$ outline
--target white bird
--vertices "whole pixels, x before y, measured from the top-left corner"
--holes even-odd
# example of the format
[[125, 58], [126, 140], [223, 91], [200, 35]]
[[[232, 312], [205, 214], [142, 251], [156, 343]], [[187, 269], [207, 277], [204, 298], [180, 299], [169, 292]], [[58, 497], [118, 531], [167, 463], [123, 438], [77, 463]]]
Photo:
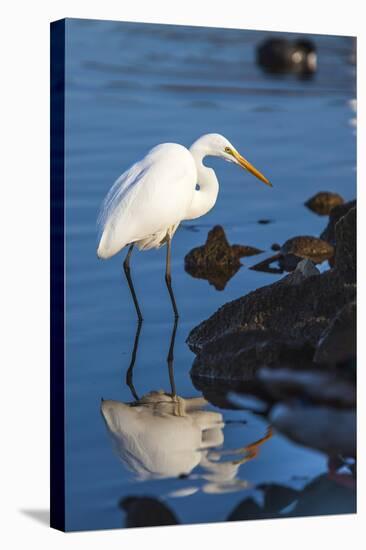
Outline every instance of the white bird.
[[226, 138], [218, 134], [206, 134], [195, 141], [189, 149], [179, 144], [171, 143], [163, 143], [151, 149], [143, 159], [135, 163], [117, 179], [107, 195], [102, 206], [98, 221], [101, 231], [101, 236], [97, 251], [98, 258], [109, 259], [129, 244], [129, 248], [124, 263], [124, 269], [139, 320], [143, 319], [130, 274], [130, 256], [135, 245], [141, 250], [146, 250], [167, 244], [166, 269], [165, 278], [176, 319], [178, 312], [171, 283], [171, 240], [181, 221], [194, 219], [203, 216], [215, 205], [220, 187], [214, 171], [202, 162], [206, 156], [215, 156], [238, 165], [245, 169], [271, 187], [270, 181], [245, 159]]

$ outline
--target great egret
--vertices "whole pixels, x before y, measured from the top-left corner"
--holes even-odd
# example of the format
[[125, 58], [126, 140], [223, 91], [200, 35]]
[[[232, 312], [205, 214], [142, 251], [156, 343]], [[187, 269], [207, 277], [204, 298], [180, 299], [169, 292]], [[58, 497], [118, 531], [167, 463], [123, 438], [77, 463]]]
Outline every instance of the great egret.
[[165, 279], [176, 319], [178, 313], [171, 282], [171, 240], [181, 221], [194, 219], [204, 215], [214, 206], [218, 196], [219, 186], [214, 170], [204, 165], [202, 160], [207, 156], [215, 156], [236, 164], [247, 170], [266, 184], [271, 186], [270, 181], [245, 159], [226, 138], [218, 134], [206, 134], [195, 141], [189, 150], [181, 145], [173, 143], [164, 143], [152, 148], [143, 159], [133, 165], [117, 179], [104, 200], [98, 220], [102, 233], [97, 251], [98, 258], [107, 259], [115, 255], [125, 246], [130, 245], [123, 265], [138, 317], [142, 322], [142, 316], [130, 273], [130, 257], [135, 244], [142, 251], [167, 245], [166, 266]]

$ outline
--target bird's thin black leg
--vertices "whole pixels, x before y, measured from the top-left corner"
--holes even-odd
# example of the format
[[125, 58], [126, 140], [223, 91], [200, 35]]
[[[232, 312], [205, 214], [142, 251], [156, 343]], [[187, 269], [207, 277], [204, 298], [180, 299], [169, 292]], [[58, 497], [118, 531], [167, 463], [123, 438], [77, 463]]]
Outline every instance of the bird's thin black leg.
[[173, 367], [174, 359], [174, 348], [178, 322], [178, 317], [175, 317], [175, 319], [173, 329], [171, 336], [170, 345], [168, 354], [167, 359], [168, 369], [170, 382], [172, 393], [172, 397], [176, 397], [176, 389], [174, 375], [174, 365]]
[[130, 389], [131, 392], [135, 400], [138, 401], [139, 399], [133, 383], [133, 371], [136, 359], [136, 357], [142, 325], [142, 321], [138, 320], [134, 343], [130, 364], [126, 373], [126, 383]]
[[172, 283], [171, 274], [171, 240], [170, 236], [167, 236], [167, 244], [166, 267], [165, 280], [168, 289], [172, 305], [175, 317], [177, 320], [179, 316], [173, 291], [171, 281]]
[[130, 265], [130, 257], [134, 246], [135, 245], [131, 244], [123, 264], [124, 271], [126, 276], [129, 287], [133, 300], [137, 314], [139, 322], [141, 322], [143, 319], [137, 298], [133, 284], [131, 276]]

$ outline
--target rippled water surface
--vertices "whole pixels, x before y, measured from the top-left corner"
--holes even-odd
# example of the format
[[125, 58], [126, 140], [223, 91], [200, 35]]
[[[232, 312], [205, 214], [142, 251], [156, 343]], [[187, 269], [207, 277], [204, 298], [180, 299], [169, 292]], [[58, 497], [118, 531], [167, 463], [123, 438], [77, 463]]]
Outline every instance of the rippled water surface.
[[[355, 68], [352, 64], [353, 42], [348, 37], [310, 36], [318, 50], [319, 69], [313, 79], [299, 79], [293, 76], [275, 77], [263, 74], [255, 63], [255, 46], [266, 36], [274, 33], [94, 21], [68, 20], [66, 26], [66, 215], [67, 259], [66, 438], [67, 529], [75, 530], [123, 527], [126, 518], [118, 502], [129, 496], [159, 497], [182, 523], [224, 521], [236, 505], [250, 494], [260, 503], [259, 483], [276, 482], [299, 489], [327, 469], [324, 456], [297, 446], [276, 434], [269, 438], [265, 421], [251, 413], [188, 400], [203, 396], [192, 382], [189, 373], [194, 357], [184, 342], [190, 330], [224, 303], [275, 280], [277, 276], [247, 270], [265, 255], [244, 259], [243, 266], [220, 293], [205, 280], [194, 279], [184, 271], [184, 256], [191, 248], [203, 244], [210, 228], [221, 223], [230, 242], [255, 246], [268, 252], [272, 243], [300, 234], [319, 235], [326, 222], [303, 207], [304, 201], [319, 190], [336, 191], [349, 200], [355, 197], [355, 140], [350, 101], [355, 97]], [[173, 239], [173, 283], [181, 315], [174, 348], [174, 373], [179, 402], [173, 405], [157, 395], [139, 408], [122, 405], [135, 400], [125, 380], [136, 336], [135, 313], [123, 275], [121, 254], [106, 262], [96, 259], [96, 220], [100, 203], [116, 177], [157, 143], [173, 141], [189, 146], [198, 136], [212, 131], [224, 134], [247, 158], [274, 182], [271, 190], [235, 166], [210, 159], [221, 183], [219, 198], [215, 208], [202, 219], [183, 223]], [[157, 390], [171, 391], [167, 358], [173, 326], [171, 307], [163, 279], [165, 249], [132, 255], [132, 271], [145, 318], [138, 344], [132, 382], [138, 397]], [[261, 439], [256, 457], [250, 456], [244, 446]], [[270, 219], [269, 225], [258, 224], [258, 219]]]

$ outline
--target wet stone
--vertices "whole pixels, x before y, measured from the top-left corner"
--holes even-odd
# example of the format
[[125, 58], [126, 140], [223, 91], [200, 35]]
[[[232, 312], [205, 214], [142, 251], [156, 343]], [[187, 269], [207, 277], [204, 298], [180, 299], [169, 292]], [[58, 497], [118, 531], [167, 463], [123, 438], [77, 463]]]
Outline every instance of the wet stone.
[[[326, 333], [333, 323], [340, 324], [334, 321], [342, 308], [355, 301], [356, 293], [355, 277], [356, 271], [356, 210], [352, 209], [340, 219], [336, 227], [337, 247], [335, 267], [320, 274], [309, 260], [300, 262], [294, 271], [279, 281], [256, 290], [223, 306], [208, 319], [192, 330], [187, 341], [190, 348], [196, 355], [191, 372], [192, 376], [207, 376], [213, 378], [231, 380], [244, 380], [258, 367], [268, 365], [274, 366], [293, 362], [297, 368], [305, 361], [312, 362], [314, 355]], [[296, 241], [290, 239], [284, 251], [295, 250]], [[305, 242], [312, 253], [312, 245], [305, 241]], [[352, 333], [352, 327], [346, 329]], [[329, 349], [326, 353], [331, 357]]]
[[321, 216], [329, 215], [333, 208], [342, 204], [345, 202], [343, 198], [339, 194], [330, 192], [320, 192], [315, 195], [305, 202], [305, 206], [312, 211]]
[[217, 290], [223, 290], [228, 282], [241, 267], [240, 258], [261, 253], [262, 251], [254, 247], [234, 244], [230, 245], [226, 237], [224, 230], [221, 226], [216, 226], [209, 231], [205, 245], [192, 249], [185, 257], [185, 271], [194, 277], [208, 280]]
[[356, 333], [357, 325], [356, 302], [351, 302], [342, 308], [337, 314], [329, 326], [320, 337], [314, 358], [315, 363], [336, 364], [344, 363], [356, 359]]
[[356, 200], [353, 200], [333, 208], [329, 216], [329, 220], [327, 225], [319, 237], [333, 245], [335, 244], [336, 236], [335, 231], [335, 227], [337, 223], [343, 216], [347, 214], [347, 212], [356, 206]]
[[[279, 251], [277, 254], [252, 266], [250, 269], [258, 271], [280, 273], [285, 271], [290, 272], [294, 271], [299, 263], [304, 259], [310, 260], [315, 264], [319, 264], [327, 260], [332, 261], [334, 254], [334, 247], [328, 242], [317, 237], [309, 236], [297, 236], [287, 240], [280, 248], [277, 244], [272, 244], [272, 250]], [[274, 262], [278, 262], [278, 270], [271, 267]]]
[[335, 228], [336, 238], [336, 244], [335, 267], [337, 271], [346, 282], [351, 283], [356, 283], [356, 233], [357, 229], [356, 220], [356, 208], [351, 208], [336, 224]]
[[135, 496], [127, 496], [119, 502], [119, 507], [126, 513], [125, 526], [129, 528], [140, 527], [148, 527], [170, 525], [176, 525], [180, 523], [173, 511], [163, 502], [162, 502], [156, 498]]
[[188, 338], [188, 343], [191, 349], [197, 356], [192, 368], [192, 375], [232, 379], [245, 379], [248, 372], [260, 366], [281, 364], [285, 362], [294, 363], [298, 366], [304, 361], [311, 361], [319, 339], [341, 307], [355, 298], [355, 287], [351, 285], [344, 285], [343, 281], [332, 272], [308, 276], [295, 271], [280, 281], [257, 290], [223, 306], [211, 317], [192, 330]]
[[315, 264], [320, 263], [333, 257], [334, 253], [334, 247], [326, 241], [319, 238], [311, 236], [298, 236], [289, 239], [284, 243], [280, 250], [283, 256], [292, 255], [303, 259], [305, 258], [314, 262]]

